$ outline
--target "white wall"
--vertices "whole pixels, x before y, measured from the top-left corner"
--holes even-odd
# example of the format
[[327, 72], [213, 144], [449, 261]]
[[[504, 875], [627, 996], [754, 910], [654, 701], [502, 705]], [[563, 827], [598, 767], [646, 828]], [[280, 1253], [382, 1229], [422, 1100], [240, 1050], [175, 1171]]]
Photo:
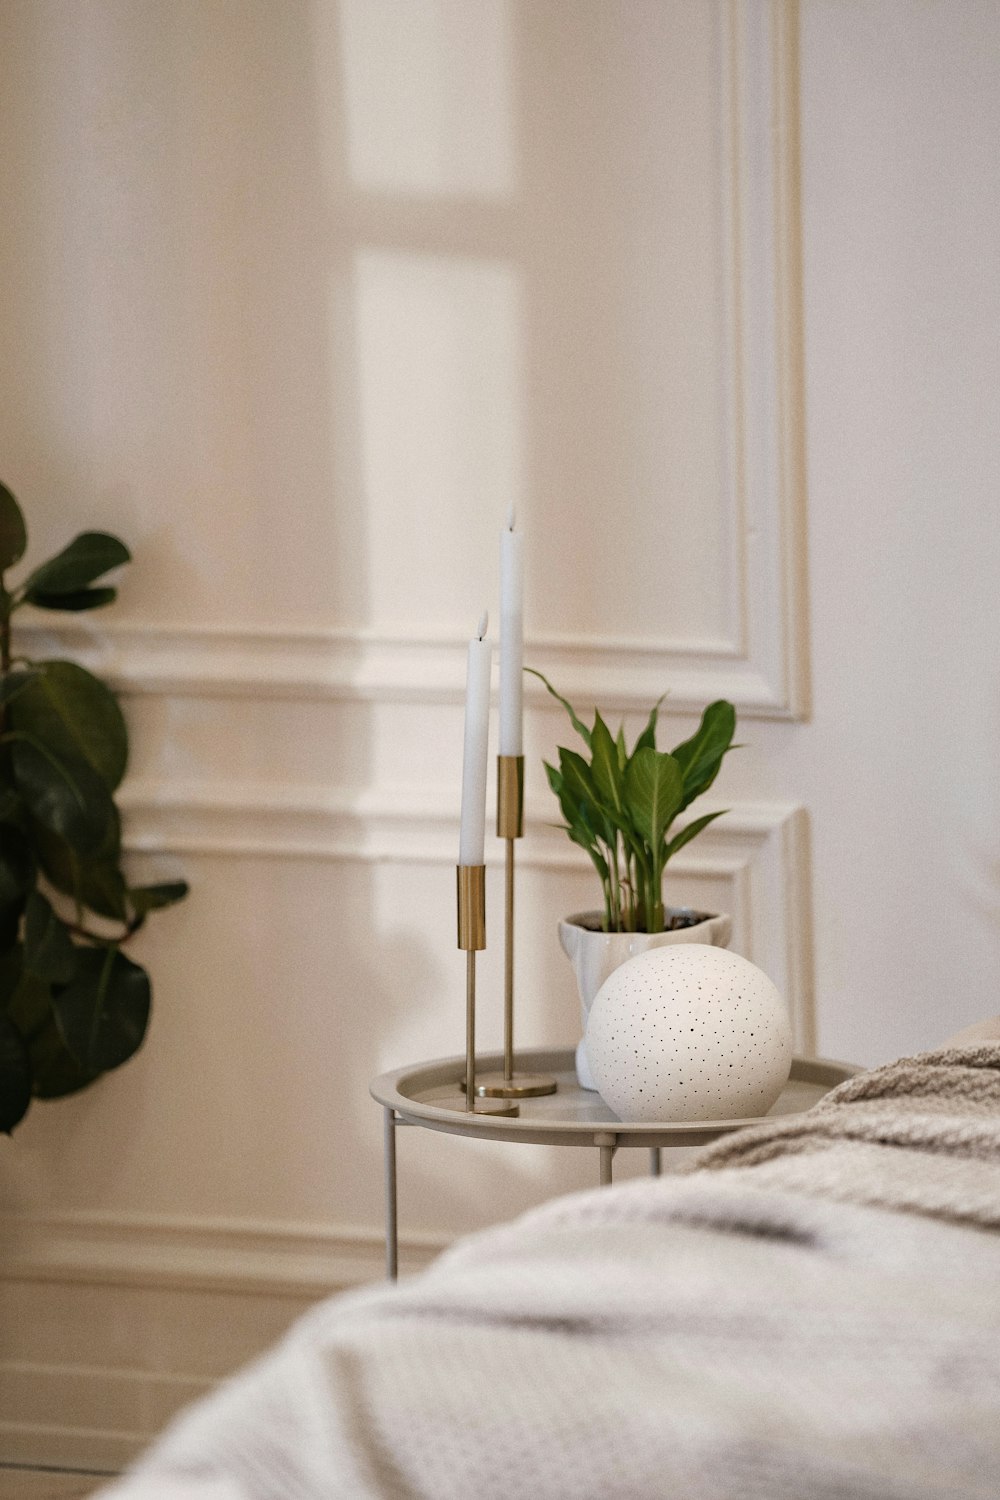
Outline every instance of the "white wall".
[[[122, 688], [134, 741], [125, 801], [135, 857], [181, 864], [194, 890], [142, 938], [156, 993], [149, 1043], [134, 1062], [77, 1099], [37, 1107], [4, 1151], [0, 1180], [11, 1232], [2, 1295], [14, 1339], [4, 1447], [17, 1456], [118, 1461], [179, 1402], [264, 1342], [314, 1294], [379, 1272], [380, 1118], [365, 1089], [375, 1071], [462, 1048], [463, 965], [452, 943], [464, 636], [496, 593], [496, 533], [512, 500], [528, 535], [528, 657], [571, 695], [630, 717], [669, 687], [669, 743], [712, 696], [736, 700], [746, 747], [726, 765], [715, 802], [733, 810], [679, 860], [671, 894], [734, 912], [737, 946], [770, 971], [788, 995], [803, 1046], [865, 1062], [921, 1048], [997, 1007], [997, 643], [988, 623], [996, 579], [998, 202], [992, 154], [1000, 106], [990, 69], [1000, 18], [992, 4], [826, 3], [782, 4], [676, 0], [287, 0], [283, 3], [10, 0], [0, 14], [3, 163], [0, 474], [26, 504], [38, 556], [83, 526], [119, 529], [136, 553], [116, 609], [62, 635]], [[410, 1131], [401, 1142], [401, 1223], [411, 1266], [449, 1236], [595, 1178], [587, 1155], [469, 1145]], [[591, 878], [549, 820], [539, 758], [566, 736], [558, 714], [533, 695], [527, 724], [529, 825], [519, 876], [519, 1032], [525, 1043], [570, 1043], [576, 1033], [573, 986], [553, 936], [559, 914], [594, 902]], [[484, 1040], [499, 1038], [499, 892], [493, 868], [482, 1011]]]

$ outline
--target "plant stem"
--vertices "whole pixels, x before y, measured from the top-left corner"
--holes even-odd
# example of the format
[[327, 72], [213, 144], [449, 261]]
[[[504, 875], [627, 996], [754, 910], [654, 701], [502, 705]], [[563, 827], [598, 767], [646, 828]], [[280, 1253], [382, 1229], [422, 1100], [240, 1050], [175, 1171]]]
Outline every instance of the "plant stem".
[[[64, 926], [72, 933], [99, 946], [111, 945], [117, 947], [130, 939], [144, 924], [144, 917], [136, 917], [125, 924], [121, 933], [113, 936], [106, 936], [93, 932], [84, 925], [82, 920], [74, 921], [63, 920]], [[78, 910], [78, 916], [83, 915]]]

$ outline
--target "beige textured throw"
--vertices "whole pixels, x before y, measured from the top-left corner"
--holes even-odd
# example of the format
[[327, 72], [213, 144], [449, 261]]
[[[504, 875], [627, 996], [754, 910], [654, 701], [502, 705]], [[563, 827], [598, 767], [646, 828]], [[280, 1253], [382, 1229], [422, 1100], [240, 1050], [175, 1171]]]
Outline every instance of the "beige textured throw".
[[503, 1500], [530, 1496], [564, 1500], [932, 1500], [1000, 1496], [1000, 1044], [929, 1053], [854, 1078], [804, 1116], [774, 1120], [711, 1145], [685, 1173], [564, 1198], [514, 1224], [465, 1240], [418, 1279], [323, 1303], [272, 1355], [189, 1413], [109, 1496], [119, 1500], [288, 1500], [349, 1497], [353, 1500]]

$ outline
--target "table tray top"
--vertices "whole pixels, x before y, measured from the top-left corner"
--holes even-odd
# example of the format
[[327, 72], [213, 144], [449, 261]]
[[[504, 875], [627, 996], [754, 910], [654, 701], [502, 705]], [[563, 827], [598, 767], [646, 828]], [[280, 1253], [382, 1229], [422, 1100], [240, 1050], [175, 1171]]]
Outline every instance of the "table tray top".
[[[522, 1049], [516, 1057], [516, 1070], [554, 1075], [559, 1090], [551, 1095], [519, 1100], [520, 1116], [509, 1118], [475, 1114], [466, 1110], [461, 1085], [465, 1070], [465, 1055], [412, 1064], [375, 1078], [369, 1087], [373, 1097], [407, 1123], [455, 1134], [526, 1143], [589, 1146], [612, 1143], [618, 1146], [693, 1146], [707, 1143], [720, 1135], [761, 1122], [760, 1117], [690, 1122], [633, 1122], [620, 1120], [596, 1092], [582, 1089], [576, 1079], [573, 1049]], [[834, 1060], [794, 1057], [789, 1079], [766, 1119], [804, 1112], [840, 1083], [861, 1070], [856, 1066]], [[503, 1071], [503, 1055], [494, 1053], [477, 1056], [477, 1073]]]

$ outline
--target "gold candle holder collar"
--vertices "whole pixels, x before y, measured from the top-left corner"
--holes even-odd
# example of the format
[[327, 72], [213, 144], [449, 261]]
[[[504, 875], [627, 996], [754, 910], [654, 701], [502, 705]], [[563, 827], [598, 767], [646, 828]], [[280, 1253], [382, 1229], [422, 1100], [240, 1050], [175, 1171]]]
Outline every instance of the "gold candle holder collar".
[[518, 1115], [518, 1105], [507, 1098], [478, 1097], [476, 1077], [475, 1038], [476, 1003], [476, 953], [486, 948], [485, 893], [485, 865], [458, 865], [457, 870], [457, 946], [466, 951], [466, 1069], [463, 1084], [464, 1100], [441, 1106], [484, 1115], [509, 1117]]

